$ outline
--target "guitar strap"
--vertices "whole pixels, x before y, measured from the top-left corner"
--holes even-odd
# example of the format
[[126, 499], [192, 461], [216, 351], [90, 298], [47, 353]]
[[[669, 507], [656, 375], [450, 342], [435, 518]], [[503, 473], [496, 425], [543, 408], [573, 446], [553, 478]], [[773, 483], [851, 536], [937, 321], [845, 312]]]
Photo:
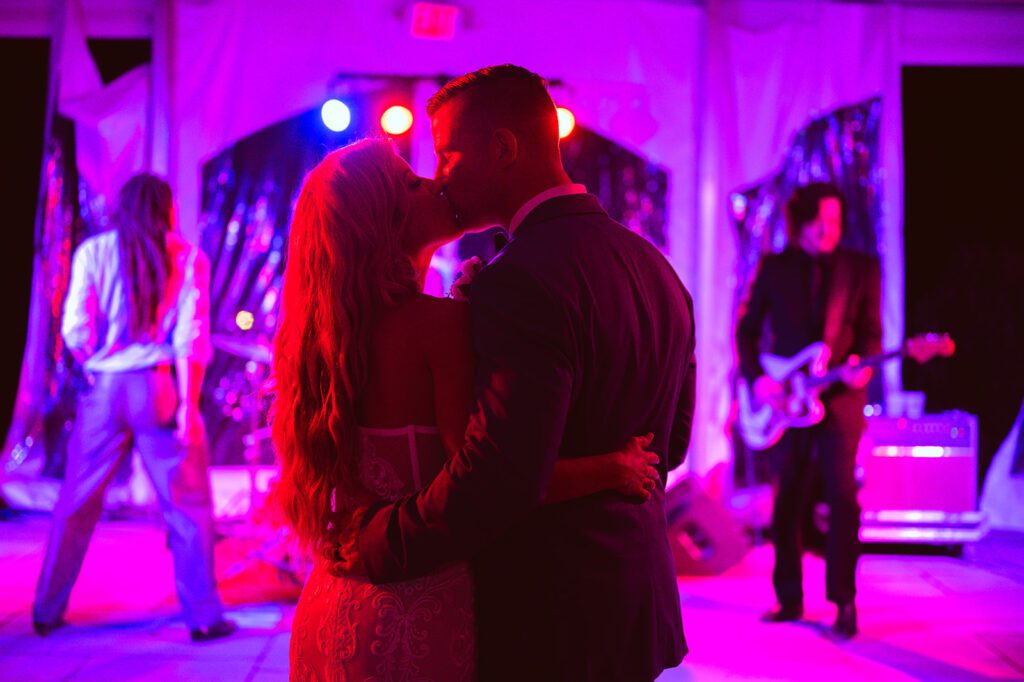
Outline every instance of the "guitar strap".
[[834, 262], [828, 296], [826, 301], [825, 320], [822, 341], [833, 351], [840, 336], [846, 310], [848, 306], [853, 278], [852, 259], [846, 258], [840, 253]]

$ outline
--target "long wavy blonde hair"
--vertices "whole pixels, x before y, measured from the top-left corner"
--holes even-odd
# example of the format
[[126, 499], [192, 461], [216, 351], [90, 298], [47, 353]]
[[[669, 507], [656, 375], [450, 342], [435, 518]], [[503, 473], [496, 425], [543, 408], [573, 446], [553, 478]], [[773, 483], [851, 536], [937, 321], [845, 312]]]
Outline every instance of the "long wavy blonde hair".
[[274, 343], [272, 435], [283, 469], [275, 495], [301, 546], [317, 553], [333, 544], [359, 493], [359, 446], [356, 413], [367, 384], [368, 336], [378, 312], [414, 295], [419, 290], [411, 258], [401, 250], [409, 211], [409, 199], [394, 147], [385, 140], [362, 140], [331, 153], [305, 177], [293, 218], [282, 294], [281, 317]]

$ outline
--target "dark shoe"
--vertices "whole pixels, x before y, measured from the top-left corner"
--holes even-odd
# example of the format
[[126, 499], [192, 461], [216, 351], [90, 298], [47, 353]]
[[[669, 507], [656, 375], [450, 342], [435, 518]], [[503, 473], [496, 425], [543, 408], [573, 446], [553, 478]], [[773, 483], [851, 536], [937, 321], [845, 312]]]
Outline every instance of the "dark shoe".
[[68, 623], [62, 618], [53, 623], [48, 623], [37, 621], [33, 621], [33, 629], [38, 636], [45, 637], [63, 627]]
[[837, 605], [837, 616], [834, 624], [832, 627], [832, 634], [836, 639], [845, 641], [851, 639], [856, 635], [858, 630], [857, 623], [856, 609], [854, 603], [849, 603]]
[[803, 606], [802, 602], [797, 602], [793, 603], [781, 604], [769, 611], [762, 616], [762, 621], [768, 623], [775, 623], [799, 621], [803, 616]]
[[226, 637], [236, 632], [238, 628], [237, 624], [229, 620], [221, 620], [207, 627], [194, 629], [190, 631], [191, 640], [194, 642], [206, 642]]

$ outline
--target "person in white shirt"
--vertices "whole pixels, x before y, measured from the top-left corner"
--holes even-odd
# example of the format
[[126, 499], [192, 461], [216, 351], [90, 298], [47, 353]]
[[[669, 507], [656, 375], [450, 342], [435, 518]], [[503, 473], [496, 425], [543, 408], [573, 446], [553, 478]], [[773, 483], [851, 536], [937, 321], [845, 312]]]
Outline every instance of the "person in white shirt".
[[173, 198], [169, 184], [154, 175], [140, 174], [130, 179], [120, 191], [112, 229], [86, 239], [75, 252], [61, 327], [62, 339], [90, 378], [89, 386], [79, 398], [78, 414], [69, 443], [65, 479], [55, 508], [52, 527], [33, 605], [33, 628], [42, 637], [65, 624], [64, 615], [112, 475], [133, 450], [138, 451], [160, 501], [174, 561], [176, 589], [193, 642], [229, 636], [238, 626], [224, 618], [214, 574], [207, 443], [198, 402], [205, 368], [212, 354], [209, 329], [209, 263], [205, 255], [175, 232]]

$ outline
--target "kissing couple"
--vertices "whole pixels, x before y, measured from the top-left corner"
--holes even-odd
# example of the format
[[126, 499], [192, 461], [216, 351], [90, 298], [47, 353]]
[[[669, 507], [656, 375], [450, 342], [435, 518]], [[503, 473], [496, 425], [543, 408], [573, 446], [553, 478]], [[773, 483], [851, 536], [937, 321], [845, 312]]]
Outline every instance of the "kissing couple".
[[[427, 104], [438, 162], [435, 179], [418, 177], [385, 140], [363, 140], [331, 153], [306, 177], [294, 214], [275, 346], [273, 436], [283, 466], [277, 496], [298, 538], [317, 558], [296, 610], [291, 639], [291, 679], [574, 680], [652, 680], [687, 654], [664, 507], [666, 474], [682, 462], [691, 436], [695, 386], [693, 300], [662, 253], [644, 239], [612, 220], [583, 186], [572, 183], [561, 163], [555, 106], [541, 77], [519, 66], [503, 65], [471, 72], [444, 85]], [[435, 298], [421, 293], [432, 254], [439, 245], [495, 224], [506, 228], [511, 240], [466, 287], [468, 301]]]

